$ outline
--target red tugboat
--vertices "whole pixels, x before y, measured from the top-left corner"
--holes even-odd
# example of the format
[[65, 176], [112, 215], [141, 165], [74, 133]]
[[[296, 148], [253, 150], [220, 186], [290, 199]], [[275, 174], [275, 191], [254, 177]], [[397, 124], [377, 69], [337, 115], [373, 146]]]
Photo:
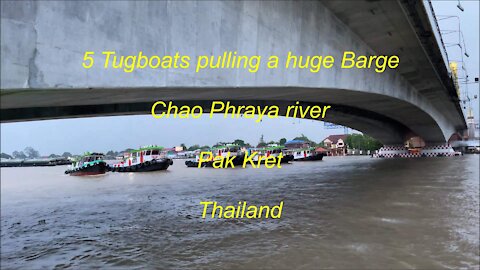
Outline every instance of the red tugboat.
[[69, 174], [71, 176], [79, 176], [96, 175], [105, 174], [109, 169], [109, 167], [103, 159], [104, 155], [101, 153], [85, 153], [80, 159], [80, 160], [73, 163], [71, 169], [65, 171], [65, 174]]
[[162, 170], [166, 170], [174, 162], [170, 159], [165, 157], [164, 148], [159, 146], [147, 146], [136, 150], [133, 150], [125, 155], [123, 161], [114, 165], [110, 169], [114, 172], [145, 172]]

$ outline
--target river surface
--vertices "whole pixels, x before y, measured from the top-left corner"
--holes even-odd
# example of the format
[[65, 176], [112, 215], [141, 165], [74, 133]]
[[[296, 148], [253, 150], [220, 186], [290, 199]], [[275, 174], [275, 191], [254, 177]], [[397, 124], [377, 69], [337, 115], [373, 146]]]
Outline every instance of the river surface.
[[[374, 159], [367, 157], [326, 157], [324, 161], [287, 164], [281, 169], [239, 169], [186, 168], [179, 159], [166, 171], [147, 173], [109, 173], [103, 176], [89, 177], [73, 177], [62, 174], [66, 167], [1, 168], [1, 269], [123, 268], [252, 269], [313, 269], [326, 268], [355, 269], [363, 268], [390, 269], [418, 268], [427, 269], [458, 268], [479, 269], [479, 155], [467, 155], [462, 157], [405, 159]], [[277, 220], [249, 220], [201, 219], [203, 207], [198, 202], [207, 200], [236, 205], [240, 201], [261, 205], [275, 205], [284, 200], [282, 218]]]

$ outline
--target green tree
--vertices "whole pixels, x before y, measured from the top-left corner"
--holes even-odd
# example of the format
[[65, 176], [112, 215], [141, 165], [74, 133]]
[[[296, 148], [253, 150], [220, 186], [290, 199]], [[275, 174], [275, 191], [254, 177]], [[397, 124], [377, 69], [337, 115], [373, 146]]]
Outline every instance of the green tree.
[[55, 154], [51, 154], [47, 157], [52, 158], [56, 158], [61, 157], [59, 155]]
[[367, 150], [373, 151], [378, 149], [383, 146], [379, 141], [367, 135], [359, 134], [349, 134], [346, 139], [346, 143], [348, 147], [352, 149]]
[[189, 151], [193, 151], [198, 149], [201, 147], [197, 144], [190, 146], [187, 150]]
[[300, 140], [304, 141], [308, 143], [312, 146], [316, 146], [316, 143], [308, 138], [307, 136], [302, 133], [301, 136], [298, 136], [293, 139], [296, 140]]
[[28, 157], [24, 154], [24, 152], [23, 151], [14, 151], [12, 154], [13, 157], [19, 159], [24, 159]]
[[105, 157], [114, 158], [119, 154], [115, 151], [112, 150], [108, 151], [105, 155], [107, 156]]
[[245, 143], [244, 140], [239, 139], [235, 139], [233, 143], [243, 147], [244, 145], [245, 147]]
[[69, 158], [67, 157], [72, 157], [73, 155], [69, 152], [64, 152], [62, 155], [62, 157]]
[[32, 147], [28, 146], [30, 147], [26, 147], [24, 150], [25, 155], [29, 158], [36, 158], [40, 157], [40, 156], [39, 152]]
[[284, 145], [286, 142], [287, 141], [286, 138], [281, 138], [279, 142], [280, 145]]
[[225, 143], [223, 142], [218, 142], [211, 147], [217, 147], [225, 145]]
[[12, 159], [12, 156], [9, 155], [5, 153], [1, 153], [1, 158], [8, 159]]
[[366, 150], [368, 150], [372, 151], [380, 149], [383, 145], [381, 142], [369, 136], [365, 135], [367, 141], [366, 146], [367, 144]]

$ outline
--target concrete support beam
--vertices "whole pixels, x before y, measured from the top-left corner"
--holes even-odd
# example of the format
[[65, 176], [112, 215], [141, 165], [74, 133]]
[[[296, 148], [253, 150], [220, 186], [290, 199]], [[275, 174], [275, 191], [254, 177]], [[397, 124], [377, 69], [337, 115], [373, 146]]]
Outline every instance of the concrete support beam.
[[[444, 142], [464, 125], [463, 115], [453, 109], [440, 79], [429, 76], [436, 67], [424, 64], [421, 69], [412, 68], [409, 61], [405, 65], [402, 59], [428, 58], [408, 15], [403, 8], [383, 10], [380, 3], [364, 1], [350, 2], [357, 8], [348, 14], [356, 15], [364, 25], [355, 24], [331, 2], [293, 1], [187, 1], [139, 2], [81, 1], [70, 2], [44, 1], [2, 1], [1, 86], [1, 110], [9, 116], [1, 118], [3, 122], [54, 117], [73, 117], [86, 114], [73, 112], [70, 108], [96, 108], [90, 115], [119, 114], [130, 113], [131, 107], [143, 103], [152, 103], [157, 100], [232, 100], [245, 101], [252, 100], [293, 102], [298, 101], [329, 103], [352, 109], [349, 117], [369, 118], [365, 115], [379, 115], [401, 126], [429, 142]], [[265, 60], [271, 55], [279, 55], [283, 60], [289, 51], [299, 55], [333, 55], [339, 62], [344, 51], [353, 51], [359, 54], [372, 55], [401, 51], [401, 69], [377, 73], [373, 70], [341, 69], [337, 63], [334, 68], [312, 73], [308, 70], [268, 69], [264, 63], [256, 74], [240, 69], [216, 69], [197, 73], [194, 69], [154, 70], [139, 70], [129, 73], [119, 70], [105, 69], [99, 64], [88, 70], [81, 67], [84, 51], [93, 51], [99, 54], [107, 49], [123, 55], [136, 54], [140, 51], [148, 55], [172, 55], [177, 52], [194, 58], [199, 55], [220, 55], [225, 51], [235, 51], [243, 55], [260, 55]], [[380, 24], [368, 15], [372, 6], [388, 24]], [[331, 122], [356, 124], [338, 114]], [[420, 83], [408, 75], [413, 72], [426, 78]], [[366, 120], [364, 125], [355, 128], [364, 131], [374, 126]], [[125, 108], [108, 113], [112, 107]], [[396, 34], [415, 39], [397, 38]], [[392, 39], [385, 36], [386, 32], [392, 33]], [[37, 108], [45, 108], [44, 114]]]

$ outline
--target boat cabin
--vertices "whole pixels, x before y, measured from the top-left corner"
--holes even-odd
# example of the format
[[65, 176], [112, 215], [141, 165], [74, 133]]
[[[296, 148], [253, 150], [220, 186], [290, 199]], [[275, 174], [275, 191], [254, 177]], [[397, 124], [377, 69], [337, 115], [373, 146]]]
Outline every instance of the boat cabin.
[[100, 153], [87, 153], [75, 164], [73, 165], [80, 167], [91, 162], [99, 161], [103, 161], [104, 157], [104, 154]]
[[281, 153], [283, 153], [284, 146], [268, 146], [268, 147], [262, 148], [258, 148], [253, 150], [252, 152], [257, 152], [258, 154], [256, 155], [261, 156], [271, 156], [269, 155], [277, 156]]
[[136, 164], [147, 162], [151, 162], [152, 160], [156, 160], [162, 158], [166, 157], [165, 156], [164, 148], [159, 146], [147, 146], [136, 150], [132, 150], [131, 152], [125, 154], [124, 157], [125, 161], [121, 163], [124, 164], [127, 166], [130, 166]]
[[289, 149], [286, 150], [286, 154], [293, 155], [294, 157], [294, 159], [298, 159], [307, 158], [315, 154], [315, 148], [311, 147], [307, 148]]
[[225, 145], [212, 148], [212, 150], [211, 151], [214, 156], [227, 156], [230, 151], [230, 156], [237, 155], [240, 151], [241, 153], [241, 148], [239, 145], [233, 144], [227, 144]]

